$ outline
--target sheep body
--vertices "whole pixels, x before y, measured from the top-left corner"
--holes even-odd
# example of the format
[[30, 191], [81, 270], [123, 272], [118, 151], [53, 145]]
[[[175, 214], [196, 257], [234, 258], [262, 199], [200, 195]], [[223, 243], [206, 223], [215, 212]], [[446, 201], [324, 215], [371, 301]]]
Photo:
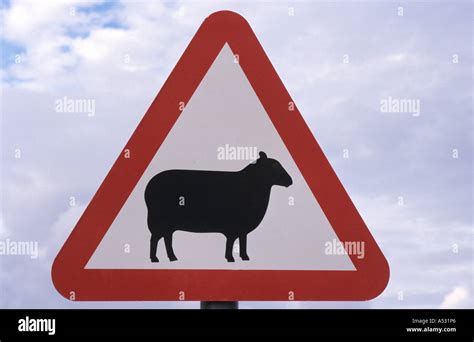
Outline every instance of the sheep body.
[[257, 162], [249, 165], [243, 169], [235, 172], [215, 171], [181, 170], [168, 170], [155, 175], [148, 183], [145, 192], [145, 200], [148, 211], [147, 223], [151, 233], [150, 248], [150, 258], [152, 262], [158, 262], [156, 255], [157, 244], [160, 239], [164, 238], [167, 255], [171, 261], [177, 260], [172, 247], [172, 236], [175, 231], [183, 231], [199, 233], [222, 233], [227, 238], [225, 259], [230, 262], [234, 261], [232, 254], [232, 248], [235, 241], [239, 237], [240, 245], [240, 255], [243, 260], [249, 260], [247, 253], [247, 235], [259, 226], [265, 215], [269, 202], [272, 185], [280, 185], [289, 186], [292, 182], [291, 178], [276, 160], [267, 158], [262, 151]]

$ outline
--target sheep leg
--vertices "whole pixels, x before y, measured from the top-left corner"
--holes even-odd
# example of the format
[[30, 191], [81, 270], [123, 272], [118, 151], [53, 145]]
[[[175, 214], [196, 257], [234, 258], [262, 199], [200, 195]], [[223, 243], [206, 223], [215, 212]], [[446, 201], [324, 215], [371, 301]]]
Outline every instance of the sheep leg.
[[170, 261], [176, 261], [177, 259], [177, 258], [174, 253], [172, 245], [172, 237], [173, 233], [172, 232], [164, 236], [165, 245], [167, 254]]
[[236, 239], [236, 237], [230, 236], [226, 236], [227, 240], [226, 242], [226, 246], [225, 257], [228, 262], [234, 262], [235, 260], [232, 254], [233, 250], [233, 246]]
[[249, 260], [249, 257], [247, 253], [247, 235], [243, 235], [239, 237], [240, 256], [242, 260], [247, 261]]
[[153, 234], [151, 235], [150, 244], [150, 256], [151, 262], [159, 262], [159, 261], [156, 255], [157, 249], [157, 244], [161, 237], [157, 234]]

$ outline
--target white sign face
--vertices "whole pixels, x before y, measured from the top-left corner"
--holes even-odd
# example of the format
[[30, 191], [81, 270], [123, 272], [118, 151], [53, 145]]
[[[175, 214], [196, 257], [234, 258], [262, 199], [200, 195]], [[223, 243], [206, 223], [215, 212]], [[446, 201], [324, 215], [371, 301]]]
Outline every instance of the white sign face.
[[[87, 264], [86, 269], [238, 269], [273, 270], [356, 270], [348, 255], [335, 253], [333, 247], [339, 242], [338, 238], [289, 153], [228, 45], [226, 43], [163, 143]], [[277, 159], [291, 177], [294, 184], [288, 187], [273, 186], [265, 216], [259, 226], [247, 236], [248, 261], [239, 257], [239, 238], [233, 246], [235, 262], [228, 262], [225, 257], [226, 237], [219, 233], [195, 233], [177, 230], [173, 236], [173, 248], [178, 260], [170, 261], [167, 255], [163, 238], [158, 243], [157, 256], [160, 262], [150, 262], [150, 233], [147, 223], [147, 208], [144, 196], [146, 186], [153, 176], [163, 171], [180, 169], [189, 170], [238, 171], [256, 160], [260, 151], [264, 151], [269, 158]]]

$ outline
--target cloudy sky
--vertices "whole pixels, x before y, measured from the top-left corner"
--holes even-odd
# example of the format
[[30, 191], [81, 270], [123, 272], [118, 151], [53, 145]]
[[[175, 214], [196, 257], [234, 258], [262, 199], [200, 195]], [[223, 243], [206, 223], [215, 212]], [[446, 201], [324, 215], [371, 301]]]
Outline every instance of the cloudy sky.
[[[249, 22], [298, 107], [390, 263], [391, 277], [386, 290], [377, 298], [369, 302], [307, 303], [242, 303], [240, 307], [307, 308], [455, 308], [474, 307], [473, 278], [473, 220], [472, 3], [468, 1], [425, 1], [421, 2], [361, 1], [318, 2], [314, 1], [172, 2], [7, 1], [1, 0], [0, 64], [1, 100], [1, 194], [0, 241], [39, 241], [39, 257], [0, 255], [0, 308], [154, 307], [197, 308], [198, 303], [76, 303], [67, 301], [56, 292], [50, 278], [51, 262], [204, 18], [215, 10], [230, 9], [243, 15]], [[64, 97], [96, 100], [95, 115], [55, 112], [55, 101]], [[420, 113], [381, 111], [381, 102], [389, 98], [419, 100]]]

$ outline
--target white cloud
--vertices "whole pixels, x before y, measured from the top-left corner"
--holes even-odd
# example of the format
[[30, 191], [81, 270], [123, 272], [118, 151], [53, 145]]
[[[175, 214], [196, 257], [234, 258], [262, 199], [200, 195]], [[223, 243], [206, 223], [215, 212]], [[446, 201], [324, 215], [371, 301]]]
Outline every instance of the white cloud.
[[68, 7], [72, 5], [73, 1], [52, 1], [48, 2], [47, 6], [37, 1], [31, 0], [17, 1], [13, 2], [10, 8], [4, 12], [4, 21], [3, 36], [18, 43], [28, 43], [37, 39], [37, 35], [50, 34], [57, 30], [59, 26], [67, 22]]
[[8, 200], [8, 205], [16, 205], [20, 206], [29, 203], [29, 201], [35, 200], [41, 202], [48, 198], [56, 189], [54, 183], [44, 175], [36, 170], [26, 170], [19, 167], [15, 167], [15, 177], [14, 175], [15, 181], [4, 184], [4, 195]]
[[399, 53], [397, 54], [392, 54], [387, 56], [386, 59], [387, 61], [392, 62], [400, 62], [406, 60], [407, 56], [407, 55], [403, 53]]
[[70, 207], [65, 211], [60, 214], [49, 230], [48, 235], [48, 239], [45, 241], [43, 246], [45, 247], [43, 254], [46, 258], [47, 267], [50, 268], [52, 262], [69, 235], [72, 231], [85, 209], [87, 205], [81, 204], [77, 204]]
[[8, 237], [9, 233], [9, 232], [5, 224], [4, 225], [3, 217], [0, 216], [0, 239], [4, 239], [4, 238]]
[[[47, 3], [31, 0], [13, 1], [10, 8], [5, 8], [1, 11], [4, 22], [1, 37], [7, 41], [16, 44], [23, 50], [21, 62], [10, 65], [3, 75], [3, 80], [12, 78], [18, 82], [16, 86], [37, 91], [42, 91], [59, 88], [73, 82], [71, 72], [80, 61], [81, 55], [71, 50], [75, 41], [80, 40], [81, 35], [86, 35], [101, 28], [103, 24], [110, 20], [116, 10], [111, 10], [112, 14], [107, 13], [99, 14], [93, 11], [85, 12], [80, 10], [100, 4], [100, 1], [92, 2], [65, 0], [54, 0]], [[100, 55], [100, 49], [96, 46], [96, 51], [92, 50], [90, 56]], [[102, 45], [107, 46], [106, 42]]]
[[[409, 307], [414, 308], [424, 306], [424, 297], [440, 297], [460, 281], [469, 282], [473, 274], [471, 254], [473, 253], [471, 226], [456, 222], [442, 222], [431, 218], [430, 213], [423, 212], [417, 199], [404, 199], [405, 205], [399, 205], [397, 196], [383, 196], [375, 197], [352, 195], [353, 200], [358, 210], [387, 259], [390, 266], [390, 280], [386, 289], [379, 298], [371, 302], [374, 307]], [[400, 291], [403, 292], [403, 300], [399, 300]], [[453, 249], [456, 243], [457, 250]]]
[[464, 286], [456, 286], [452, 291], [445, 296], [440, 306], [441, 309], [455, 309], [468, 308], [472, 306], [472, 302], [470, 298], [470, 292], [468, 288]]

